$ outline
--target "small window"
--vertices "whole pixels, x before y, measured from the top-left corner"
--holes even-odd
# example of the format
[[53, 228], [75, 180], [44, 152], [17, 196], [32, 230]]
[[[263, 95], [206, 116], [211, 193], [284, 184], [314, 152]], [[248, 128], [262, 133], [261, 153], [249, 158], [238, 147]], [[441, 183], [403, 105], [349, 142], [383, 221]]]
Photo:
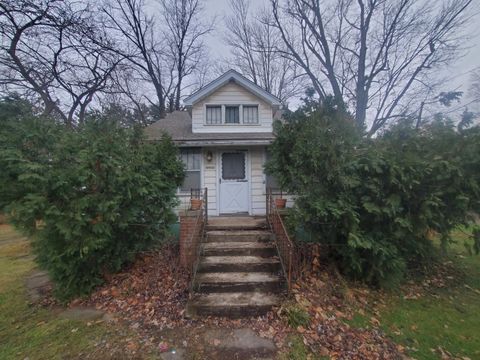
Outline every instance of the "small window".
[[[280, 190], [280, 186], [277, 180], [273, 175], [265, 174], [266, 178], [266, 186], [267, 190], [268, 188], [272, 189], [273, 192], [278, 191]], [[271, 155], [267, 148], [266, 157], [267, 162], [271, 159]]]
[[243, 123], [246, 124], [258, 124], [258, 106], [254, 105], [256, 106], [243, 106]]
[[201, 181], [200, 177], [201, 171], [200, 169], [201, 165], [201, 150], [197, 148], [190, 148], [188, 149], [181, 149], [181, 158], [184, 164], [185, 168], [185, 178], [181, 188], [182, 191], [189, 191], [192, 189], [199, 189], [201, 186]]
[[225, 109], [225, 123], [228, 124], [238, 124], [239, 122], [239, 106], [226, 106]]
[[222, 110], [221, 106], [206, 106], [206, 123], [209, 124], [222, 124]]

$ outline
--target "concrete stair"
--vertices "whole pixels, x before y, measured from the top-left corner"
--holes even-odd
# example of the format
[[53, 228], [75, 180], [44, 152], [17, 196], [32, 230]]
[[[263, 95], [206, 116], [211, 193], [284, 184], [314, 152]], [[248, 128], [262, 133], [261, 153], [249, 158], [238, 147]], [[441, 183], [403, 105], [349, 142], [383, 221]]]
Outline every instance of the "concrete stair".
[[[243, 218], [228, 218], [227, 222], [209, 220], [200, 260], [196, 275], [193, 281], [193, 293], [187, 305], [187, 316], [222, 316], [231, 317], [256, 316], [264, 314], [274, 306], [280, 303], [286, 290], [286, 285], [273, 241], [273, 234], [265, 228], [265, 221], [261, 219]], [[245, 226], [241, 227], [242, 219], [247, 219]]]

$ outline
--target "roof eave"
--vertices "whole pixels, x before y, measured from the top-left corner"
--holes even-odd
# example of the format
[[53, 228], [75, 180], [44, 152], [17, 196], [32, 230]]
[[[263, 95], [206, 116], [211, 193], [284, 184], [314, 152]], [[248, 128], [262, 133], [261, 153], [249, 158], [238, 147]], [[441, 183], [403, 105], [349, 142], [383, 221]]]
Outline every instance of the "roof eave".
[[217, 146], [263, 146], [270, 145], [273, 141], [273, 139], [257, 139], [253, 140], [174, 140], [175, 144], [180, 147], [196, 147]]

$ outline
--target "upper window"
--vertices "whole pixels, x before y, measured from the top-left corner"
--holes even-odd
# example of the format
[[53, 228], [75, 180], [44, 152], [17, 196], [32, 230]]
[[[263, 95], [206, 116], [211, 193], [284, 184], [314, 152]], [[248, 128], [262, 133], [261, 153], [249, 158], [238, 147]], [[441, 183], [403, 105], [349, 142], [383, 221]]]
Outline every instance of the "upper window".
[[217, 105], [213, 106], [208, 105], [206, 108], [206, 123], [209, 124], [222, 124], [222, 107]]
[[246, 124], [258, 124], [258, 107], [257, 105], [253, 106], [248, 105], [250, 106], [243, 106], [243, 123]]
[[259, 105], [245, 105], [241, 104], [239, 105], [206, 105], [205, 122], [208, 125], [239, 124], [252, 125], [259, 124]]
[[239, 112], [239, 106], [226, 106], [225, 109], [225, 123], [228, 124], [236, 124], [240, 123]]
[[201, 186], [201, 173], [200, 169], [201, 165], [201, 150], [198, 148], [186, 148], [181, 150], [181, 158], [184, 164], [185, 170], [185, 178], [181, 188], [182, 191], [189, 191], [192, 189], [199, 189]]

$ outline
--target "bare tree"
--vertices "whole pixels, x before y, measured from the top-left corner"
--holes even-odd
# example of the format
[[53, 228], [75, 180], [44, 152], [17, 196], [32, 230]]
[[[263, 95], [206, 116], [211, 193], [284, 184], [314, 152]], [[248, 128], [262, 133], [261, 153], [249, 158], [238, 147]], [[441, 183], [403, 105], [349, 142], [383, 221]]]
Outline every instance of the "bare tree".
[[321, 100], [330, 94], [342, 99], [354, 110], [357, 125], [364, 129], [369, 124], [368, 134], [371, 135], [390, 121], [409, 112], [416, 113], [419, 104], [412, 95], [421, 92], [422, 88], [429, 85], [439, 67], [448, 63], [454, 59], [465, 36], [462, 32], [470, 14], [467, 10], [472, 7], [473, 0], [447, 0], [435, 2], [420, 0], [291, 0], [287, 1], [270, 0], [273, 13], [273, 26], [280, 32], [284, 45], [279, 50], [304, 69]]
[[301, 85], [301, 78], [304, 73], [297, 64], [278, 51], [282, 41], [281, 35], [272, 24], [273, 20], [271, 13], [264, 9], [260, 11], [258, 16], [253, 17], [250, 12], [250, 0], [230, 0], [231, 14], [225, 18], [227, 32], [224, 38], [232, 53], [232, 58], [227, 61], [229, 66], [237, 70], [253, 82], [276, 96], [284, 103], [303, 92], [304, 90]]
[[[142, 84], [146, 89], [143, 96], [151, 105], [155, 106], [159, 117], [164, 117], [165, 113], [180, 108], [182, 91], [191, 84], [185, 80], [196, 71], [199, 63], [206, 58], [206, 51], [203, 45], [203, 38], [212, 29], [211, 25], [207, 26], [203, 21], [203, 8], [200, 0], [158, 0], [159, 6], [153, 7], [151, 3], [149, 9], [143, 0], [111, 0], [103, 10], [110, 20], [109, 29], [117, 40], [116, 46], [113, 50], [125, 57], [143, 80]], [[153, 85], [156, 100], [147, 95], [149, 84]]]
[[126, 58], [131, 65], [135, 68], [146, 83], [150, 83], [153, 87], [156, 99], [152, 100], [149, 96], [145, 96], [149, 103], [156, 107], [160, 117], [165, 116], [166, 106], [166, 99], [168, 98], [173, 80], [167, 76], [172, 71], [167, 66], [165, 59], [165, 48], [167, 44], [161, 36], [157, 36], [161, 33], [155, 22], [155, 18], [153, 15], [147, 16], [145, 8], [145, 2], [142, 0], [113, 0], [103, 8], [103, 11], [110, 20], [108, 29], [118, 41], [112, 49], [122, 56]]
[[179, 110], [182, 90], [184, 85], [184, 79], [197, 70], [197, 66], [207, 57], [206, 48], [203, 43], [203, 39], [213, 28], [213, 21], [210, 25], [204, 21], [203, 10], [203, 6], [199, 0], [159, 0], [162, 7], [163, 17], [169, 31], [167, 37], [172, 58], [175, 64], [175, 86], [173, 98], [174, 100], [171, 105], [172, 109]]
[[42, 100], [45, 114], [57, 116], [71, 126], [75, 121], [83, 121], [87, 108], [92, 102], [95, 96], [109, 86], [110, 75], [122, 59], [107, 50], [109, 46], [106, 34], [97, 26], [99, 19], [93, 17], [87, 4], [82, 5], [75, 3], [48, 0], [40, 2], [31, 0], [7, 0], [0, 3], [0, 33], [1, 37], [0, 54], [0, 82], [7, 91], [17, 90], [33, 92]]

